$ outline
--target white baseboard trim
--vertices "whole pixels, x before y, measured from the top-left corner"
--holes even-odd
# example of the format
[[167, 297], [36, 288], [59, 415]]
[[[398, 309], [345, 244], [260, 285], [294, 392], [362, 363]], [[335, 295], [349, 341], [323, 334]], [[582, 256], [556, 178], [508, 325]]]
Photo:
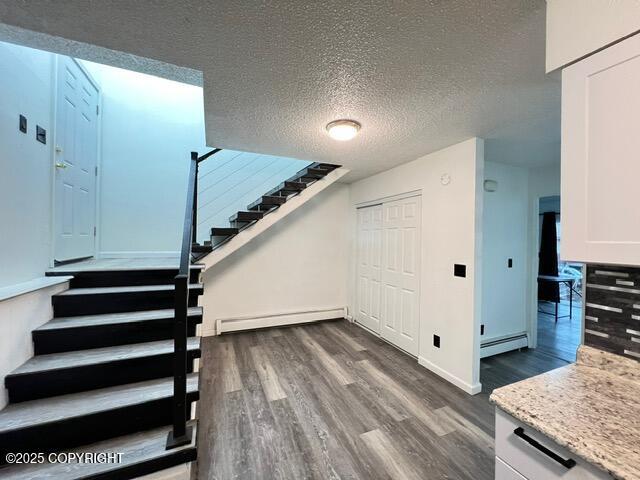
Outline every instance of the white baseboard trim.
[[480, 393], [482, 389], [482, 386], [480, 382], [474, 384], [470, 384], [453, 375], [420, 355], [418, 358], [418, 363], [451, 383], [469, 394], [474, 395]]
[[104, 251], [98, 253], [98, 258], [167, 258], [180, 257], [180, 251]]
[[202, 335], [207, 336], [219, 335], [223, 333], [257, 329], [271, 327], [276, 327], [308, 323], [345, 317], [345, 307], [336, 307], [338, 308], [320, 309], [301, 311], [285, 312], [261, 316], [243, 317], [216, 319], [213, 323], [213, 325], [203, 326]]
[[483, 342], [480, 349], [480, 358], [484, 358], [529, 346], [528, 335], [525, 333], [506, 338], [500, 338]]

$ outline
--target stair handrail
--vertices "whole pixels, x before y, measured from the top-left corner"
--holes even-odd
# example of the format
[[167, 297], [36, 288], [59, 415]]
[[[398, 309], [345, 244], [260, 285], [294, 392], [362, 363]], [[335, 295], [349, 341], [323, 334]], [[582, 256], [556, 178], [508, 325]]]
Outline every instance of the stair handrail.
[[178, 274], [174, 278], [175, 293], [174, 316], [174, 358], [173, 415], [173, 425], [167, 439], [167, 450], [191, 443], [193, 433], [192, 428], [187, 425], [188, 416], [187, 405], [187, 323], [189, 300], [189, 285], [192, 245], [196, 243], [197, 233], [197, 207], [198, 167], [200, 163], [221, 150], [216, 148], [199, 157], [197, 152], [191, 152], [185, 209]]

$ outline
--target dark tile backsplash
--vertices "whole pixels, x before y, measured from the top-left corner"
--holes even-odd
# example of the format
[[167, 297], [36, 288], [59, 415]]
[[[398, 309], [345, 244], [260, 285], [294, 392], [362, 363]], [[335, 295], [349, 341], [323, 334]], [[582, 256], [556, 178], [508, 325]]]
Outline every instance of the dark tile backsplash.
[[585, 329], [584, 344], [640, 361], [640, 268], [625, 267], [605, 265], [588, 265], [586, 271], [585, 316]]

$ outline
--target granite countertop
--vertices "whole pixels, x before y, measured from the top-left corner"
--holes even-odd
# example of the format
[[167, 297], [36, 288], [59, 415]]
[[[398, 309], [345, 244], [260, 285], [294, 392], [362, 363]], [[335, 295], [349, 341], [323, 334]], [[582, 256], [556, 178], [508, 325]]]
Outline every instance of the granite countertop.
[[626, 358], [581, 345], [576, 363], [494, 390], [489, 399], [503, 410], [524, 423], [547, 436], [585, 460], [609, 473], [615, 478], [625, 480], [640, 479], [640, 363]]

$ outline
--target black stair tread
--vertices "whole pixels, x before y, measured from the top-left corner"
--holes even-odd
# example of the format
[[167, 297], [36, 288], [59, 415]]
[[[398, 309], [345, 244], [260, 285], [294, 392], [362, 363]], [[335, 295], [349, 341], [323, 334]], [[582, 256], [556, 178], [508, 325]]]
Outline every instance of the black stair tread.
[[312, 183], [314, 183], [322, 178], [323, 177], [313, 176], [304, 175], [298, 178], [299, 181], [304, 183], [308, 185]]
[[237, 221], [252, 221], [261, 219], [264, 216], [262, 212], [248, 211], [240, 211], [230, 217], [228, 220], [232, 222]]
[[[55, 297], [81, 295], [94, 295], [107, 294], [130, 293], [137, 293], [161, 291], [170, 291], [175, 289], [175, 285], [147, 285], [143, 286], [130, 286], [108, 287], [82, 288], [73, 288], [54, 295]], [[203, 288], [202, 284], [190, 284], [189, 289], [201, 289]]]
[[[176, 260], [176, 266], [162, 265], [156, 265], [132, 266], [122, 265], [106, 266], [98, 268], [94, 266], [82, 267], [75, 266], [71, 264], [66, 267], [60, 266], [45, 272], [45, 276], [66, 276], [81, 273], [85, 274], [89, 273], [112, 272], [148, 271], [178, 271], [178, 260]], [[192, 269], [204, 269], [204, 264], [193, 264], [189, 266]]]
[[269, 195], [281, 194], [284, 192], [291, 192], [291, 194], [304, 190], [307, 186], [307, 184], [302, 182], [288, 180], [288, 181], [283, 182], [273, 189], [266, 194]]
[[[92, 349], [34, 356], [24, 364], [9, 374], [6, 378], [34, 373], [43, 373], [50, 371], [105, 363], [172, 353], [174, 349], [174, 340], [162, 340], [150, 342]], [[190, 337], [187, 341], [187, 351], [196, 351], [200, 349], [200, 337]]]
[[239, 229], [234, 227], [213, 227], [211, 230], [211, 235], [214, 236], [222, 236], [235, 235], [239, 233]]
[[269, 195], [265, 195], [250, 204], [246, 207], [250, 210], [257, 207], [262, 206], [268, 206], [270, 207], [282, 205], [286, 202], [286, 197]]
[[295, 190], [302, 190], [306, 188], [306, 183], [297, 181], [286, 181], [279, 185], [278, 189], [283, 190], [281, 189], [290, 190], [288, 189]]
[[154, 472], [196, 459], [197, 422], [192, 420], [189, 424], [193, 429], [192, 443], [169, 450], [166, 449], [167, 434], [172, 430], [170, 426], [161, 427], [111, 439], [79, 447], [65, 452], [88, 453], [113, 452], [122, 454], [119, 463], [59, 463], [27, 464], [8, 466], [0, 469], [0, 478], [7, 480], [30, 480], [36, 478], [42, 480], [70, 480], [90, 478], [107, 473], [113, 473], [127, 469], [136, 469], [135, 477], [145, 474]]
[[[167, 377], [153, 380], [52, 397], [10, 404], [0, 412], [0, 434], [43, 424], [51, 423], [130, 406], [137, 405], [173, 396], [173, 377]], [[194, 392], [198, 390], [198, 373], [187, 374], [187, 392]]]
[[[34, 331], [45, 331], [69, 328], [77, 328], [141, 322], [169, 319], [174, 317], [175, 309], [161, 309], [159, 310], [152, 310], [135, 312], [113, 313], [90, 315], [85, 315], [70, 317], [56, 317]], [[188, 316], [201, 316], [203, 312], [201, 307], [192, 307], [188, 309]]]
[[318, 178], [321, 178], [325, 176], [327, 172], [326, 170], [312, 167], [307, 167], [309, 168], [306, 168], [304, 172], [305, 172], [303, 176], [318, 176]]
[[267, 195], [263, 195], [261, 198], [261, 203], [270, 204], [268, 203], [273, 202], [273, 204], [281, 204], [285, 203], [286, 200], [279, 196]]

